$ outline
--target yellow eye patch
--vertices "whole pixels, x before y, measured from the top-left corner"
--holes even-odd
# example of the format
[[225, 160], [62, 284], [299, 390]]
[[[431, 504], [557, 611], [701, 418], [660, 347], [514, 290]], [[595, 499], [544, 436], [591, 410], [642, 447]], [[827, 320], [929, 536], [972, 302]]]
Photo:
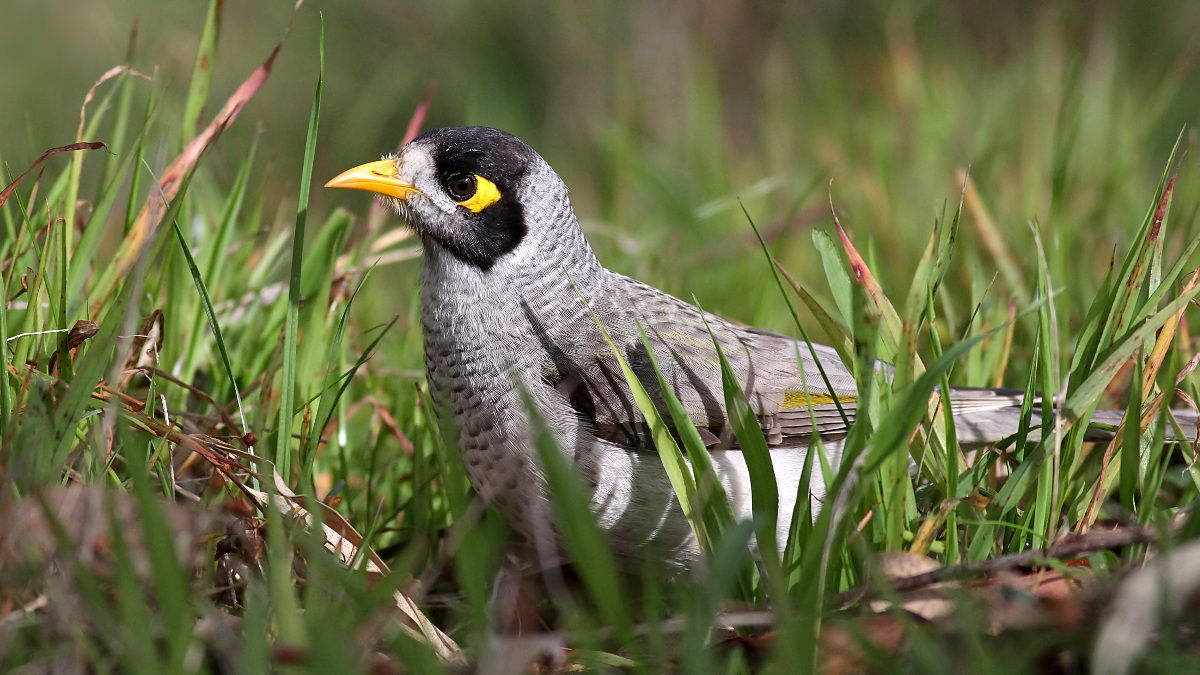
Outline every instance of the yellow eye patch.
[[467, 200], [456, 202], [461, 206], [477, 214], [484, 209], [500, 200], [501, 194], [497, 186], [489, 180], [477, 174], [473, 175], [476, 186], [474, 194]]

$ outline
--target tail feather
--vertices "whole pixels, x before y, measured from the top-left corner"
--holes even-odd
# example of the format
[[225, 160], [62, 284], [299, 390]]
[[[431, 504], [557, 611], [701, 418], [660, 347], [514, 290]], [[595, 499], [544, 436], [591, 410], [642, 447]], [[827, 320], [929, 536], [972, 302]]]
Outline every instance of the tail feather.
[[[1185, 443], [1196, 443], [1200, 435], [1200, 413], [1190, 409], [1170, 409], [1170, 416], [1167, 420], [1164, 436], [1168, 442]], [[1119, 410], [1098, 410], [1093, 414], [1088, 438], [1093, 427], [1107, 434], [1107, 438], [1111, 438], [1124, 417], [1126, 412]]]
[[[951, 394], [951, 406], [954, 415], [956, 434], [962, 445], [985, 445], [997, 443], [1017, 433], [1020, 424], [1023, 392], [1009, 389], [956, 389]], [[1200, 435], [1200, 413], [1190, 409], [1173, 409], [1163, 437], [1170, 443], [1196, 443]], [[1087, 438], [1094, 442], [1112, 439], [1125, 414], [1124, 410], [1096, 410], [1090, 421]], [[1030, 437], [1037, 438], [1042, 422], [1042, 411], [1040, 406], [1033, 408], [1030, 424]]]

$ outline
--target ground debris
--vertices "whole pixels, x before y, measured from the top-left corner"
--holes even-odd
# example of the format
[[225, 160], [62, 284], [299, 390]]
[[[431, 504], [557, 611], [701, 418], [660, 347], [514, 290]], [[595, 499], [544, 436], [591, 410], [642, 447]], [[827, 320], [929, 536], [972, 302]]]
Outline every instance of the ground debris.
[[[113, 527], [118, 526], [135, 574], [144, 580], [150, 573], [150, 565], [141, 513], [135, 497], [126, 492], [94, 485], [70, 484], [0, 505], [0, 518], [6, 525], [0, 532], [0, 590], [12, 588], [13, 576], [40, 572], [45, 573], [68, 564], [79, 564], [102, 576], [110, 575], [112, 568]], [[166, 522], [177, 559], [197, 567], [204, 563], [205, 537], [213, 532], [225, 518], [218, 512], [201, 508], [193, 503], [156, 501], [155, 505]]]

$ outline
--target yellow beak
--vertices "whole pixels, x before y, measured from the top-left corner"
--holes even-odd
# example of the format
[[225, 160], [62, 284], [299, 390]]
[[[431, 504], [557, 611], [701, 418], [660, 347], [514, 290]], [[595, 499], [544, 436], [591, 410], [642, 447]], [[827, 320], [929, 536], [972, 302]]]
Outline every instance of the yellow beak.
[[403, 183], [397, 178], [399, 171], [393, 160], [381, 160], [359, 165], [340, 174], [326, 183], [324, 187], [355, 189], [370, 191], [403, 200], [414, 194], [420, 194], [420, 190], [410, 184]]

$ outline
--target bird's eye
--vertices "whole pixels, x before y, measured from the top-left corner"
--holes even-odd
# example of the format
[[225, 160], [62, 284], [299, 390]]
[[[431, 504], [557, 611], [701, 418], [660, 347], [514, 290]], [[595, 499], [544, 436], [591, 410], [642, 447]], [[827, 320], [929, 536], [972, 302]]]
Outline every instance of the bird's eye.
[[479, 213], [500, 200], [502, 196], [499, 188], [496, 184], [479, 174], [451, 174], [444, 179], [445, 189], [460, 206], [474, 213]]
[[447, 189], [454, 198], [460, 201], [466, 200], [470, 198], [475, 194], [477, 187], [475, 176], [468, 174], [458, 174], [448, 178], [447, 183]]

